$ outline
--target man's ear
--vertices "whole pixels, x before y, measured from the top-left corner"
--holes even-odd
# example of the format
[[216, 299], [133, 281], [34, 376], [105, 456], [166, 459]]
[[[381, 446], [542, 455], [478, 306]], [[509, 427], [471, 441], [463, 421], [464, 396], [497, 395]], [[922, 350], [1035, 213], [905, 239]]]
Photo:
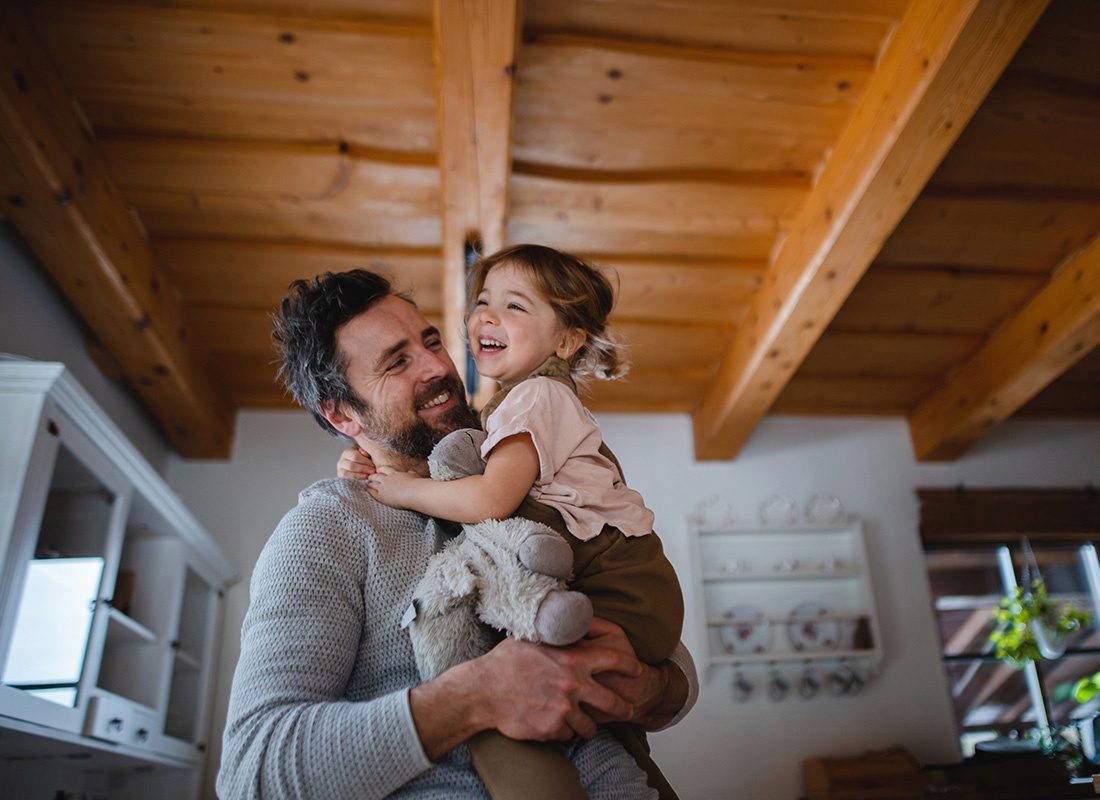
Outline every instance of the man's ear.
[[583, 345], [587, 338], [587, 334], [582, 328], [569, 328], [562, 331], [555, 353], [559, 358], [568, 361]]
[[362, 433], [362, 426], [358, 421], [348, 415], [332, 401], [323, 401], [320, 407], [320, 413], [337, 431], [354, 440]]

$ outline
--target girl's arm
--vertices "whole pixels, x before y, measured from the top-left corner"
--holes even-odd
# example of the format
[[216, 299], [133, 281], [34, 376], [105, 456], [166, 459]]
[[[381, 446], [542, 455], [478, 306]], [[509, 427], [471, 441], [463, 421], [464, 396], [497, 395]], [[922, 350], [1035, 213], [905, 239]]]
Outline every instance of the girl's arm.
[[540, 472], [538, 453], [529, 433], [518, 433], [501, 440], [491, 451], [483, 474], [449, 481], [435, 481], [423, 478], [413, 472], [395, 472], [384, 467], [368, 477], [367, 489], [377, 500], [393, 507], [410, 509], [426, 515], [463, 523], [475, 523], [490, 519], [503, 519], [511, 515], [530, 491]]

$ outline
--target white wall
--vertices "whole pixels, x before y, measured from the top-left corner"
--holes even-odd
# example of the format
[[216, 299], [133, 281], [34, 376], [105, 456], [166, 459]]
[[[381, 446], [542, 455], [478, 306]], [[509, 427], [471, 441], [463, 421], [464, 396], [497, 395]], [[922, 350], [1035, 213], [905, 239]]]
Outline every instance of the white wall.
[[169, 449], [156, 425], [126, 386], [105, 378], [88, 355], [84, 343], [84, 332], [73, 311], [7, 221], [0, 219], [0, 352], [14, 354], [38, 360], [63, 362], [77, 379], [157, 471], [163, 471]]
[[[994, 432], [968, 455], [954, 465], [917, 465], [913, 460], [906, 427], [902, 419], [766, 419], [736, 462], [694, 463], [689, 419], [680, 415], [604, 415], [600, 421], [630, 480], [657, 514], [658, 528], [684, 583], [688, 582], [686, 517], [701, 499], [719, 493], [732, 500], [742, 520], [754, 519], [759, 501], [778, 491], [803, 501], [814, 493], [836, 494], [865, 523], [887, 659], [880, 680], [856, 698], [789, 699], [777, 705], [757, 696], [745, 704], [734, 703], [728, 686], [732, 675], [721, 667], [711, 677], [693, 714], [678, 727], [653, 738], [656, 757], [685, 800], [731, 797], [743, 800], [795, 798], [801, 792], [800, 761], [810, 755], [855, 754], [865, 749], [903, 743], [926, 763], [957, 758], [950, 707], [938, 660], [926, 575], [917, 535], [916, 487], [965, 483], [972, 486], [1080, 486], [1087, 482], [1100, 483], [1100, 423], [1008, 423]], [[249, 412], [239, 415], [236, 448], [229, 463], [217, 464], [172, 460], [167, 478], [217, 538], [242, 575], [247, 576], [268, 534], [305, 485], [332, 473], [340, 445], [321, 431], [306, 414], [294, 412]], [[243, 582], [230, 592], [214, 725], [223, 725], [228, 685], [238, 652], [237, 635], [248, 597]]]

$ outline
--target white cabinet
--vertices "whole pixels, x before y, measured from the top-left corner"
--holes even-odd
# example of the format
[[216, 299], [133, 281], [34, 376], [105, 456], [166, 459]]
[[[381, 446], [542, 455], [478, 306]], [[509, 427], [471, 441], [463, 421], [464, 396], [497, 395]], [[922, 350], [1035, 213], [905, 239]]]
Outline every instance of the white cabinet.
[[198, 796], [209, 733], [208, 713], [224, 589], [235, 579], [227, 560], [189, 511], [60, 364], [1, 361], [0, 372], [0, 782], [20, 796], [51, 798], [62, 792], [117, 798]]
[[691, 531], [697, 626], [696, 635], [703, 649], [703, 660], [708, 668], [724, 664], [738, 667], [829, 664], [857, 664], [868, 671], [882, 659], [881, 640], [871, 587], [863, 530], [858, 520], [837, 525], [743, 528], [691, 523]]

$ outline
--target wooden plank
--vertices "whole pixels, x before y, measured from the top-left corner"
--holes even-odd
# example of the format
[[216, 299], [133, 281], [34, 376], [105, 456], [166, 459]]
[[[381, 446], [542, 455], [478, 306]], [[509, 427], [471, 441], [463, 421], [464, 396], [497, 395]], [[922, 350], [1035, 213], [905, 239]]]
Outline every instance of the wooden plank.
[[485, 254], [495, 252], [504, 245], [511, 156], [513, 87], [518, 34], [523, 19], [519, 0], [433, 0], [435, 62], [436, 66], [442, 223], [442, 293], [445, 342], [455, 364], [464, 365], [468, 355], [462, 331], [466, 312], [466, 242], [479, 238]]
[[949, 187], [990, 188], [1009, 183], [1014, 187], [1048, 187], [1072, 193], [1096, 192], [1100, 198], [1100, 159], [1094, 158], [1096, 130], [1100, 130], [1100, 86], [1088, 91], [1066, 90], [1048, 80], [1034, 80], [1027, 76], [1006, 72], [937, 171], [932, 184]]
[[584, 0], [556, 0], [552, 2], [532, 2], [527, 12], [527, 28], [534, 31], [565, 30], [618, 38], [668, 41], [692, 47], [752, 50], [768, 52], [876, 56], [883, 40], [904, 9], [905, 0], [889, 0], [885, 2], [816, 2], [808, 0], [778, 4], [770, 2], [730, 2], [726, 0], [680, 0], [673, 4], [660, 0], [624, 0], [613, 3], [595, 3]]
[[839, 329], [884, 332], [985, 334], [1024, 305], [1043, 284], [1043, 278], [1035, 275], [936, 269], [895, 269], [876, 266], [869, 270], [834, 318], [833, 326]]
[[1045, 7], [1045, 0], [937, 2], [918, 0], [908, 7], [821, 175], [775, 259], [761, 292], [757, 294], [747, 324], [740, 330], [693, 420], [697, 458], [727, 458], [737, 453], [856, 284], [988, 92]]
[[0, 67], [7, 78], [0, 87], [0, 188], [3, 209], [74, 307], [124, 370], [128, 380], [158, 420], [168, 440], [185, 457], [227, 457], [233, 426], [231, 411], [191, 341], [174, 288], [156, 266], [140, 228], [114, 182], [105, 161], [44, 51], [19, 9], [6, 5], [1, 13], [6, 34], [0, 38]]
[[617, 337], [627, 346], [627, 357], [633, 364], [633, 369], [640, 371], [661, 370], [710, 370], [733, 335], [733, 327], [698, 324], [643, 322], [619, 319], [613, 316], [609, 328], [612, 335]]
[[1027, 305], [995, 331], [977, 353], [908, 417], [916, 455], [919, 460], [950, 460], [958, 457], [988, 430], [1008, 417], [1068, 368], [1100, 344], [1100, 235], [1067, 261]]
[[[173, 8], [228, 12], [258, 15], [270, 14], [328, 20], [375, 22], [381, 21], [400, 22], [419, 22], [426, 26], [430, 24], [431, 10], [431, 0], [167, 0], [127, 0], [127, 6], [145, 6], [159, 9], [169, 5]], [[44, 0], [62, 6], [74, 5], [73, 0]]]
[[611, 382], [593, 381], [581, 389], [581, 397], [586, 407], [598, 412], [681, 413], [693, 410], [710, 375], [710, 369], [675, 369], [669, 370], [634, 369], [623, 379]]
[[935, 388], [935, 379], [922, 377], [815, 376], [798, 374], [789, 382], [772, 406], [769, 413], [776, 414], [872, 416], [904, 416]]
[[439, 247], [438, 171], [432, 163], [392, 154], [331, 145], [258, 144], [165, 137], [106, 137], [102, 142], [119, 183], [139, 211], [151, 236], [325, 240], [336, 243], [378, 247]]
[[646, 175], [636, 180], [624, 175], [619, 181], [593, 181], [516, 173], [512, 177], [508, 238], [512, 242], [538, 242], [563, 249], [591, 253], [609, 252], [635, 256], [683, 256], [765, 260], [780, 233], [788, 228], [809, 190], [802, 183], [785, 180], [746, 185], [698, 180], [658, 180]]
[[764, 266], [763, 262], [732, 262], [728, 260], [703, 261], [679, 260], [658, 261], [641, 258], [611, 257], [603, 258], [593, 257], [593, 263], [607, 273], [616, 291], [615, 313], [620, 318], [714, 324], [719, 325], [738, 324], [751, 296], [759, 287]]
[[293, 280], [312, 277], [328, 271], [339, 272], [361, 267], [385, 275], [401, 290], [410, 293], [420, 307], [430, 313], [437, 313], [440, 307], [439, 278], [441, 259], [438, 250], [389, 250], [331, 245], [320, 243], [291, 243], [263, 241], [194, 239], [155, 239], [150, 243], [157, 262], [169, 276], [187, 304], [212, 307], [273, 308], [279, 304]]
[[1100, 204], [1089, 202], [1059, 201], [1054, 198], [998, 197], [994, 194], [986, 197], [944, 196], [921, 196], [883, 247], [875, 263], [886, 265], [918, 264], [967, 267], [988, 267], [1047, 275], [1071, 253], [1090, 240], [1100, 223]]
[[905, 333], [840, 330], [834, 324], [823, 335], [802, 364], [794, 380], [804, 377], [841, 377], [874, 378], [912, 377], [936, 379], [945, 375], [956, 365], [968, 358], [982, 343], [983, 337], [979, 335]]
[[84, 106], [95, 129], [240, 139], [347, 142], [369, 147], [431, 153], [436, 146], [430, 28], [422, 22], [334, 21], [302, 16], [286, 17], [179, 8], [149, 8], [111, 3], [34, 3], [33, 20], [70, 89]]
[[817, 63], [803, 56], [732, 52], [721, 59], [711, 52], [654, 45], [628, 46], [614, 40], [557, 35], [526, 40], [520, 56], [516, 100], [515, 159], [551, 165], [609, 169], [686, 169], [719, 168], [748, 171], [812, 174], [835, 139], [872, 70], [870, 59]]

